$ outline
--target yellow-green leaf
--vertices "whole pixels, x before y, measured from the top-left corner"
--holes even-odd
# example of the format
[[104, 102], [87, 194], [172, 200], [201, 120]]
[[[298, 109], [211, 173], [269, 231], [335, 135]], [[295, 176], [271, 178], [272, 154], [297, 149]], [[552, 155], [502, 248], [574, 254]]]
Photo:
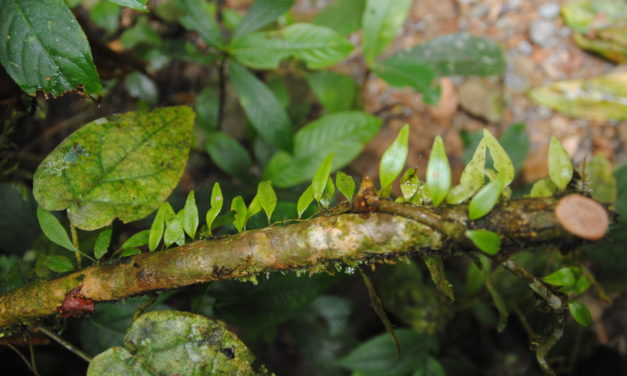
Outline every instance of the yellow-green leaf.
[[504, 187], [507, 187], [513, 180], [515, 176], [515, 170], [513, 164], [506, 151], [488, 130], [484, 128], [483, 133], [486, 144], [494, 163], [494, 167], [499, 174], [503, 176]]
[[307, 209], [313, 201], [314, 199], [312, 191], [312, 187], [313, 186], [309, 185], [306, 190], [302, 193], [297, 202], [297, 212], [300, 219], [302, 215]]
[[321, 205], [325, 208], [329, 207], [334, 197], [335, 193], [335, 186], [332, 179], [329, 176], [322, 195], [319, 201]]
[[51, 255], [47, 256], [43, 262], [43, 264], [51, 270], [55, 272], [62, 273], [70, 271], [74, 269], [74, 267], [72, 263], [67, 257], [59, 255]]
[[331, 153], [323, 160], [315, 174], [311, 184], [313, 197], [316, 201], [320, 201], [328, 180], [330, 173], [334, 156], [335, 156], [335, 153]]
[[336, 173], [336, 177], [335, 182], [338, 189], [348, 200], [348, 201], [352, 201], [355, 189], [355, 183], [352, 177], [340, 171]]
[[210, 236], [212, 234], [211, 231], [213, 222], [220, 212], [223, 206], [224, 201], [221, 189], [219, 183], [215, 182], [212, 189], [211, 202], [211, 208], [207, 211], [206, 216], [206, 220], [207, 230]]
[[271, 222], [271, 218], [277, 204], [277, 197], [275, 192], [270, 181], [262, 181], [258, 186], [257, 196], [261, 207], [266, 214], [269, 225]]
[[431, 199], [434, 206], [438, 206], [444, 199], [448, 193], [451, 183], [451, 171], [448, 159], [446, 155], [442, 138], [438, 135], [434, 141], [430, 155], [427, 170], [426, 185]]
[[198, 211], [194, 191], [190, 191], [187, 197], [186, 202], [184, 207], [183, 228], [185, 232], [193, 239], [194, 239], [199, 222]]
[[99, 233], [96, 239], [94, 246], [94, 257], [98, 260], [104, 256], [108, 251], [109, 246], [111, 241], [112, 233], [112, 227], [107, 227]]
[[234, 220], [233, 223], [236, 228], [238, 232], [244, 231], [246, 226], [246, 222], [248, 218], [248, 210], [242, 196], [237, 195], [232, 201], [231, 206], [231, 210], [235, 212]]
[[489, 255], [494, 255], [500, 251], [501, 239], [499, 235], [491, 231], [487, 230], [469, 230], [465, 232], [465, 236], [470, 239], [477, 248]]
[[166, 221], [175, 216], [175, 213], [171, 206], [167, 201], [161, 204], [152, 223], [149, 235], [149, 249], [151, 253], [156, 250], [160, 242], [164, 232], [165, 228]]
[[560, 190], [564, 190], [573, 177], [573, 167], [570, 158], [562, 145], [556, 137], [552, 135], [550, 142], [548, 156], [549, 175], [553, 182]]
[[168, 247], [174, 243], [179, 245], [183, 245], [185, 240], [183, 226], [184, 217], [185, 213], [183, 209], [176, 214], [168, 219], [166, 219], [166, 223], [163, 237], [165, 246]]
[[400, 187], [402, 195], [405, 200], [409, 200], [416, 195], [421, 187], [421, 182], [417, 174], [416, 169], [407, 169], [406, 171], [401, 179]]
[[452, 188], [446, 198], [447, 203], [454, 204], [458, 204], [463, 202], [470, 198], [474, 194], [484, 185], [485, 177], [485, 168], [487, 144], [485, 133], [483, 138], [478, 145], [471, 159], [465, 167], [460, 178], [460, 184]]
[[503, 174], [500, 174], [481, 189], [471, 200], [468, 207], [468, 215], [470, 220], [478, 219], [488, 214], [496, 204], [500, 196], [503, 191], [505, 178]]
[[590, 326], [592, 323], [592, 318], [590, 313], [587, 307], [583, 303], [576, 301], [569, 301], [568, 306], [569, 310], [572, 316], [577, 322], [583, 326]]
[[551, 197], [558, 189], [551, 178], [544, 178], [535, 182], [532, 188], [530, 193], [530, 197], [534, 198], [543, 197]]
[[387, 148], [382, 157], [380, 163], [380, 179], [381, 191], [386, 193], [384, 197], [388, 195], [393, 182], [399, 175], [405, 165], [408, 153], [408, 147], [409, 125], [405, 124], [399, 132], [393, 143]]

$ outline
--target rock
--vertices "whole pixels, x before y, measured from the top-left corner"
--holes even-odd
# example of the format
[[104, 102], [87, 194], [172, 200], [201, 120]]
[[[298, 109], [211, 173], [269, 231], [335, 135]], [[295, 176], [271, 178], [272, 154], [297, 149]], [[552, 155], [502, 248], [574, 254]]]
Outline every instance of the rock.
[[461, 86], [459, 91], [460, 105], [471, 114], [487, 120], [490, 122], [500, 122], [503, 117], [504, 106], [502, 93], [498, 86], [489, 80], [482, 78], [468, 78]]
[[543, 20], [535, 20], [531, 25], [529, 32], [530, 37], [533, 42], [543, 47], [551, 46], [556, 43], [556, 35], [558, 30], [555, 26], [551, 21]]
[[555, 18], [559, 15], [560, 11], [560, 7], [559, 4], [551, 2], [552, 3], [547, 3], [540, 6], [538, 10], [541, 17], [546, 19], [551, 20]]
[[522, 54], [526, 55], [530, 55], [533, 51], [533, 47], [531, 43], [527, 40], [522, 40], [518, 43], [517, 48], [517, 50]]

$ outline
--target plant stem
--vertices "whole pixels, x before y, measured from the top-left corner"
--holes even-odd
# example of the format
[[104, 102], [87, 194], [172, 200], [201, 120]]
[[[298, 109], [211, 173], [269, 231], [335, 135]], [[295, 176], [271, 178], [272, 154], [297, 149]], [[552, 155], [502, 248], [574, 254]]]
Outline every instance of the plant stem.
[[76, 347], [62, 338], [46, 328], [40, 326], [35, 328], [36, 330], [41, 332], [45, 334], [52, 339], [67, 349], [83, 359], [88, 362], [91, 362], [92, 358], [81, 350]]
[[[70, 224], [72, 243], [76, 249], [79, 249], [79, 245], [77, 229], [73, 224]], [[75, 252], [75, 256], [77, 264], [77, 268], [81, 268], [82, 261], [81, 256], [79, 252]]]
[[21, 351], [19, 351], [16, 347], [11, 344], [5, 344], [16, 353], [26, 365], [29, 369], [35, 376], [39, 376], [39, 373], [38, 373], [36, 368], [33, 368], [33, 367], [27, 358], [23, 355]]

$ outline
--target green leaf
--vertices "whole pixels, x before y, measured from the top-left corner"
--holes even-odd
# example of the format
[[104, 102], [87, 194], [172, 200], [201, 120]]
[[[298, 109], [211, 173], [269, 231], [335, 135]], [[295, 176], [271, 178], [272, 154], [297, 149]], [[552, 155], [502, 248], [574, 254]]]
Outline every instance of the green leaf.
[[74, 269], [74, 265], [72, 263], [67, 257], [58, 255], [50, 255], [45, 258], [43, 264], [51, 270], [58, 273], [62, 273], [71, 271]]
[[145, 102], [151, 105], [156, 105], [158, 101], [158, 88], [154, 81], [147, 76], [137, 71], [126, 76], [124, 80], [124, 85], [129, 94], [132, 98], [136, 98]]
[[547, 197], [551, 197], [558, 189], [551, 178], [544, 178], [539, 180], [534, 183], [530, 192], [530, 197], [532, 198]]
[[219, 183], [215, 182], [212, 189], [211, 202], [211, 208], [207, 211], [206, 216], [206, 221], [207, 229], [210, 236], [213, 222], [220, 212], [223, 206], [224, 199]]
[[108, 0], [119, 5], [133, 9], [145, 12], [149, 11], [148, 10], [146, 4], [146, 0]]
[[452, 188], [446, 198], [447, 203], [452, 204], [459, 204], [465, 201], [471, 197], [484, 185], [485, 177], [485, 168], [487, 144], [485, 137], [485, 135], [476, 148], [471, 160], [466, 165], [462, 173], [460, 180], [460, 184]]
[[504, 184], [505, 178], [503, 174], [500, 174], [481, 189], [471, 200], [468, 207], [468, 216], [470, 220], [476, 220], [488, 214], [496, 204], [504, 188]]
[[246, 69], [231, 60], [228, 60], [228, 65], [232, 81], [237, 93], [240, 103], [253, 126], [266, 141], [280, 149], [291, 150], [292, 142], [292, 127], [286, 113], [274, 95], [263, 82], [258, 79]]
[[581, 271], [577, 268], [569, 267], [564, 267], [542, 278], [543, 281], [552, 285], [557, 286], [571, 286], [575, 284], [581, 275]]
[[580, 324], [587, 327], [592, 324], [592, 318], [590, 313], [588, 309], [584, 304], [577, 301], [568, 301], [568, 307], [570, 312], [573, 318]]
[[217, 87], [213, 86], [207, 86], [202, 89], [196, 98], [195, 111], [197, 116], [196, 123], [203, 129], [207, 131], [218, 131], [218, 116], [220, 100]]
[[321, 197], [319, 201], [322, 207], [327, 208], [331, 205], [333, 199], [335, 194], [335, 186], [331, 177], [328, 177], [327, 180], [327, 184], [326, 184], [323, 192]]
[[297, 207], [298, 217], [301, 218], [303, 214], [310, 205], [313, 202], [314, 198], [312, 191], [312, 187], [313, 186], [309, 185], [306, 190], [302, 193], [297, 202]]
[[151, 112], [132, 112], [92, 121], [69, 136], [46, 157], [35, 173], [33, 187], [35, 197], [41, 207], [47, 210], [67, 210], [70, 221], [79, 229], [92, 230], [109, 225], [116, 217], [125, 222], [138, 220], [153, 212], [171, 193], [182, 175], [189, 153], [194, 116], [190, 108], [182, 106], [157, 109]]
[[149, 243], [149, 235], [151, 231], [150, 229], [148, 230], [144, 230], [137, 233], [128, 238], [122, 245], [119, 249], [134, 248], [144, 246]]
[[573, 167], [570, 158], [562, 145], [556, 137], [552, 136], [550, 141], [548, 155], [548, 159], [549, 175], [554, 184], [558, 187], [559, 190], [564, 190], [572, 179], [573, 175]]
[[401, 192], [405, 200], [409, 200], [413, 198], [419, 191], [422, 185], [417, 173], [416, 169], [411, 168], [405, 171], [401, 179], [400, 186]]
[[305, 77], [308, 83], [316, 97], [329, 113], [353, 109], [358, 92], [358, 86], [354, 79], [349, 76], [334, 72], [322, 71], [307, 74]]
[[432, 202], [434, 206], [438, 206], [444, 199], [448, 193], [451, 183], [451, 171], [449, 163], [441, 136], [437, 136], [434, 141], [431, 152], [427, 168], [426, 185]]
[[409, 124], [405, 124], [399, 132], [395, 140], [386, 150], [382, 156], [380, 163], [380, 183], [382, 192], [390, 192], [393, 181], [398, 177], [405, 165], [408, 153]]
[[483, 133], [486, 144], [492, 158], [496, 170], [503, 178], [504, 187], [507, 187], [513, 180], [515, 176], [515, 170], [512, 162], [507, 153], [492, 134], [484, 127]]
[[360, 154], [365, 144], [376, 135], [381, 125], [381, 119], [363, 112], [355, 111], [348, 111], [326, 115], [306, 125], [295, 134], [295, 154], [277, 153], [267, 164], [264, 173], [264, 179], [272, 181], [274, 186], [282, 188], [294, 186], [312, 179], [320, 164], [328, 154], [336, 152], [333, 162], [332, 171], [344, 167]]
[[56, 216], [38, 206], [37, 211], [37, 217], [42, 230], [48, 239], [54, 243], [74, 252], [80, 252], [72, 243], [65, 229]]
[[465, 236], [471, 240], [476, 247], [487, 254], [492, 255], [497, 254], [500, 250], [501, 243], [501, 239], [499, 235], [491, 231], [487, 230], [469, 230], [465, 232]]
[[72, 13], [62, 0], [0, 0], [2, 15], [0, 19], [0, 62], [11, 77], [27, 94], [34, 95], [38, 90], [56, 97], [68, 91], [79, 90], [86, 94], [101, 94], [102, 88], [99, 76], [93, 61], [87, 38]]
[[398, 31], [404, 22], [411, 5], [411, 0], [366, 0], [366, 7], [363, 14], [362, 24], [363, 30], [363, 53], [367, 65], [371, 65], [378, 56], [387, 48], [391, 41], [395, 38]]
[[292, 57], [303, 61], [309, 69], [320, 69], [333, 65], [348, 56], [354, 47], [349, 41], [334, 31], [325, 27], [302, 23], [296, 23], [276, 32], [256, 32], [233, 40], [229, 47], [230, 54], [241, 64], [256, 69], [273, 69], [277, 68], [281, 60]]
[[270, 181], [263, 181], [258, 185], [257, 196], [261, 207], [266, 214], [268, 220], [268, 224], [270, 224], [272, 215], [276, 207], [277, 203], [277, 197], [275, 192]]
[[615, 204], [617, 197], [617, 183], [613, 173], [612, 165], [603, 154], [597, 154], [591, 159], [589, 159], [585, 167], [587, 178], [590, 184], [592, 198], [598, 201], [609, 204]]
[[151, 225], [149, 236], [149, 249], [151, 253], [156, 250], [159, 244], [164, 233], [166, 222], [170, 220], [170, 218], [174, 217], [175, 215], [174, 211], [171, 206], [168, 202], [163, 202], [160, 206], [154, 219]]
[[263, 27], [267, 25], [288, 11], [294, 3], [294, 0], [258, 0], [253, 3], [240, 23], [233, 36], [233, 38], [238, 38]]
[[443, 366], [438, 360], [431, 356], [428, 356], [421, 366], [420, 366], [413, 372], [411, 376], [447, 376]]
[[409, 329], [398, 329], [394, 331], [400, 343], [400, 357], [397, 356], [395, 347], [387, 333], [384, 333], [375, 337], [360, 345], [344, 357], [338, 360], [338, 364], [354, 372], [357, 372], [366, 376], [396, 376], [405, 375], [414, 370], [423, 363], [429, 353], [435, 351], [437, 347], [437, 343], [434, 337]]
[[124, 248], [120, 254], [120, 258], [132, 256], [141, 253], [141, 250], [137, 248], [133, 247], [129, 248]]
[[614, 175], [616, 179], [617, 196], [616, 203], [616, 210], [620, 217], [623, 222], [627, 219], [627, 163], [618, 168], [614, 171]]
[[352, 201], [353, 196], [355, 191], [355, 183], [352, 177], [340, 171], [336, 173], [335, 179], [335, 183], [339, 191], [346, 197], [348, 201]]
[[94, 255], [97, 260], [101, 259], [108, 251], [111, 242], [112, 232], [112, 227], [107, 227], [99, 233], [96, 239], [94, 246]]
[[163, 236], [164, 243], [166, 247], [170, 247], [174, 243], [180, 245], [184, 244], [184, 232], [183, 228], [184, 214], [184, 210], [181, 210], [175, 215], [171, 217], [165, 221], [165, 228]]
[[109, 33], [114, 33], [118, 29], [119, 25], [120, 12], [121, 10], [120, 6], [109, 1], [101, 1], [94, 5], [89, 11], [90, 17], [94, 23], [105, 30]]
[[207, 135], [206, 144], [206, 149], [212, 160], [221, 170], [232, 176], [249, 179], [251, 175], [250, 170], [252, 163], [251, 157], [246, 149], [238, 142], [223, 132], [211, 132]]
[[160, 36], [151, 26], [147, 17], [142, 16], [138, 19], [136, 24], [132, 27], [125, 30], [120, 37], [120, 40], [125, 48], [130, 49], [140, 45], [153, 46], [159, 46], [162, 42]]
[[21, 254], [28, 249], [41, 234], [41, 229], [36, 214], [37, 210], [37, 206], [30, 191], [19, 185], [6, 183], [0, 183], [0, 206], [3, 214], [0, 218], [0, 249], [13, 251]]
[[255, 375], [252, 365], [254, 356], [237, 337], [218, 322], [200, 315], [176, 311], [157, 311], [144, 314], [134, 321], [126, 334], [123, 347], [114, 347], [93, 358], [89, 365], [87, 376], [115, 375], [126, 376], [165, 374], [174, 375], [205, 375], [209, 376], [228, 375]]
[[315, 174], [311, 184], [312, 188], [312, 193], [316, 201], [320, 201], [328, 181], [335, 153], [330, 153], [332, 154], [327, 155], [318, 168]]
[[184, 231], [190, 236], [190, 238], [194, 239], [198, 227], [199, 221], [197, 203], [196, 205], [195, 195], [194, 191], [190, 191], [187, 197], [185, 205], [183, 211], [184, 211], [183, 226]]
[[594, 120], [601, 122], [606, 122], [612, 120], [623, 121], [627, 120], [627, 72], [619, 72], [593, 78], [561, 81], [547, 86], [536, 88], [529, 92], [531, 99], [537, 103], [551, 108], [566, 115]]
[[520, 172], [527, 157], [530, 146], [530, 139], [524, 123], [516, 123], [507, 128], [500, 136], [499, 141], [503, 148], [511, 159], [516, 172]]
[[342, 35], [347, 35], [358, 30], [361, 26], [361, 21], [365, 6], [365, 0], [335, 0], [316, 15], [313, 21], [314, 24], [326, 27], [334, 30]]
[[475, 36], [465, 33], [455, 33], [438, 37], [428, 42], [420, 44], [410, 49], [394, 55], [429, 66], [442, 76], [484, 76], [499, 75], [505, 72], [506, 64], [504, 52], [498, 44], [489, 39]]
[[221, 48], [224, 42], [218, 25], [215, 19], [215, 4], [202, 0], [177, 0], [179, 5], [186, 14], [180, 18], [181, 24], [187, 29], [191, 31], [197, 31], [206, 43], [217, 48]]
[[231, 206], [231, 210], [235, 212], [235, 215], [233, 223], [239, 233], [245, 230], [248, 217], [248, 210], [242, 196], [237, 195], [232, 201]]
[[439, 88], [434, 87], [433, 83], [437, 76], [436, 72], [429, 66], [423, 63], [398, 55], [394, 55], [380, 62], [373, 63], [372, 68], [375, 74], [392, 86], [399, 87], [410, 87], [420, 92], [423, 96], [425, 103], [432, 105], [438, 103], [440, 95]]

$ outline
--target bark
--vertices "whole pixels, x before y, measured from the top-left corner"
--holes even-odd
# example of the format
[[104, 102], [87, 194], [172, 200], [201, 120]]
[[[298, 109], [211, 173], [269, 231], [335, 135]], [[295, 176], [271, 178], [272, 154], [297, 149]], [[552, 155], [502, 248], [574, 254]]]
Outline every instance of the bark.
[[363, 194], [352, 210], [361, 212], [332, 214], [281, 226], [273, 226], [236, 235], [192, 242], [179, 247], [153, 253], [146, 253], [127, 258], [115, 263], [92, 266], [54, 280], [38, 282], [0, 296], [0, 328], [16, 324], [30, 324], [48, 315], [59, 314], [64, 317], [83, 315], [93, 309], [93, 302], [113, 301], [154, 290], [169, 289], [200, 283], [225, 279], [254, 277], [258, 273], [281, 270], [306, 269], [312, 272], [320, 272], [337, 262], [351, 265], [372, 263], [401, 257], [414, 252], [445, 253], [471, 248], [462, 233], [468, 229], [489, 229], [501, 235], [504, 248], [520, 249], [544, 242], [563, 241], [574, 238], [561, 227], [554, 213], [557, 200], [553, 198], [514, 200], [495, 208], [487, 217], [472, 222], [467, 219], [467, 208], [463, 206], [431, 209], [390, 202]]

